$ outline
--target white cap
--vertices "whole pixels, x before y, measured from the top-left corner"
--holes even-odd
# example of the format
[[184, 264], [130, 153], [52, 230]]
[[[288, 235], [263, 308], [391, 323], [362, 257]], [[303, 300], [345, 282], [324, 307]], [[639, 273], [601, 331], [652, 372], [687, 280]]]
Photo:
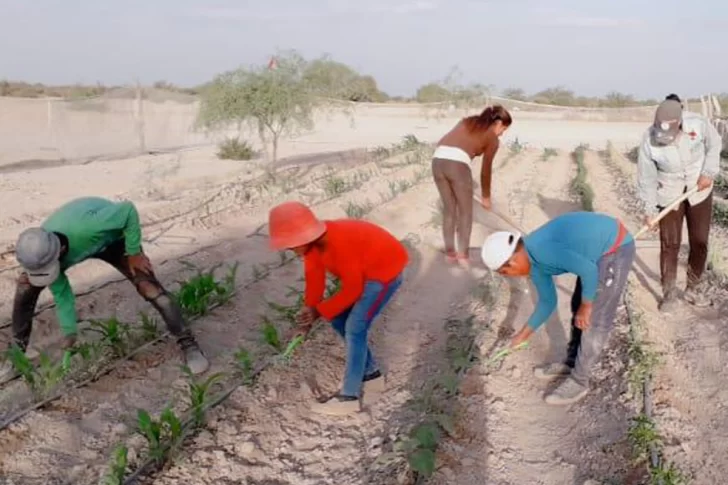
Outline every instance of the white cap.
[[481, 255], [483, 261], [488, 268], [493, 271], [497, 270], [507, 262], [514, 253], [518, 242], [521, 236], [519, 232], [500, 231], [492, 234], [487, 237], [482, 246]]

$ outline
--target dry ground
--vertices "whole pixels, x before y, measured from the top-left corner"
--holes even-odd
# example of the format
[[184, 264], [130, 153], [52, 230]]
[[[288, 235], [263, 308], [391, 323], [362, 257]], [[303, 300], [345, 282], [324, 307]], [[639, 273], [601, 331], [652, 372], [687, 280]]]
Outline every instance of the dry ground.
[[[432, 374], [448, 363], [448, 339], [454, 321], [474, 336], [481, 361], [466, 373], [457, 401], [456, 435], [442, 443], [432, 484], [504, 484], [580, 485], [588, 479], [620, 484], [630, 469], [626, 431], [636, 408], [624, 379], [626, 325], [620, 324], [585, 401], [567, 408], [548, 407], [540, 400], [545, 387], [532, 378], [532, 366], [562, 355], [568, 334], [568, 299], [575, 280], [569, 276], [558, 278], [560, 307], [526, 352], [513, 355], [497, 371], [489, 371], [483, 362], [498, 338], [521, 326], [534, 305], [526, 284], [508, 284], [477, 265], [470, 270], [449, 267], [439, 258], [440, 229], [433, 215], [438, 197], [429, 175], [429, 159], [409, 159], [407, 153], [376, 161], [360, 148], [393, 143], [409, 132], [433, 142], [455, 121], [369, 110], [355, 118], [355, 127], [342, 119], [320, 123], [315, 132], [283, 145], [283, 155], [304, 155], [326, 150], [330, 154], [299, 158], [283, 165], [274, 181], [268, 180], [260, 162], [222, 162], [209, 147], [179, 153], [7, 173], [2, 176], [0, 242], [8, 248], [23, 228], [38, 223], [59, 204], [81, 194], [134, 200], [145, 223], [145, 245], [163, 282], [171, 288], [190, 272], [180, 258], [202, 267], [238, 262], [238, 292], [230, 302], [194, 323], [193, 327], [215, 370], [228, 371], [235, 351], [242, 346], [264, 353], [260, 330], [263, 315], [275, 318], [266, 302], [289, 303], [288, 286], [302, 287], [300, 262], [279, 266], [280, 258], [266, 249], [266, 212], [274, 203], [295, 198], [312, 203], [321, 217], [343, 217], [348, 203], [372, 206], [366, 217], [409, 242], [412, 261], [400, 292], [376, 324], [373, 344], [388, 372], [388, 390], [382, 397], [366, 396], [364, 413], [342, 420], [313, 416], [307, 409], [318, 390], [335, 391], [343, 366], [343, 347], [329, 328], [322, 328], [305, 343], [290, 362], [265, 369], [254, 387], [242, 387], [209, 413], [207, 426], [180, 450], [172, 464], [142, 482], [150, 484], [393, 484], [408, 480], [401, 462], [385, 464], [377, 460], [420, 416], [416, 410]], [[173, 341], [148, 349], [113, 372], [0, 430], [0, 484], [96, 484], [117, 441], [130, 446], [130, 465], [139, 465], [145, 441], [134, 433], [134, 415], [139, 407], [157, 415], [168, 402], [183, 409], [187, 390]], [[657, 374], [657, 422], [667, 439], [667, 456], [694, 474], [694, 484], [713, 484], [728, 473], [725, 374], [725, 325], [712, 313], [665, 319], [656, 313], [657, 250], [644, 247], [638, 251], [636, 299], [645, 312], [649, 334], [667, 361]], [[495, 206], [529, 230], [561, 213], [579, 209], [568, 190], [576, 169], [569, 152], [582, 141], [602, 150], [609, 139], [620, 149], [636, 143], [645, 124], [531, 119], [520, 113], [499, 151], [494, 178]], [[130, 322], [147, 307], [130, 286], [103, 263], [89, 262], [70, 270], [82, 319], [117, 317]], [[600, 154], [593, 150], [585, 157], [597, 210], [619, 215], [634, 230], [634, 167], [615, 151]], [[59, 341], [49, 295], [43, 293], [32, 339], [33, 347], [43, 348]], [[12, 253], [6, 254], [0, 268], [0, 321], [8, 321], [17, 269]], [[4, 417], [28, 404], [30, 397], [24, 384], [17, 380], [0, 390], [0, 413]], [[507, 227], [494, 215], [479, 212], [471, 244], [477, 246], [490, 231]], [[543, 161], [542, 147], [558, 147], [558, 155]], [[516, 154], [507, 145], [516, 138], [528, 148]], [[272, 268], [268, 278], [255, 277], [266, 264]], [[722, 247], [724, 235], [715, 233], [714, 242]], [[333, 189], [342, 180], [346, 190]]]

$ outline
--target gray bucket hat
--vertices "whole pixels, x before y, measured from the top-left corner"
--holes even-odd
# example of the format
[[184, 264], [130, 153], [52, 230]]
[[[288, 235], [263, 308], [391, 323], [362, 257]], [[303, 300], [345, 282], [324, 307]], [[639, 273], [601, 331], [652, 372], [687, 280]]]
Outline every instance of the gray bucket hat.
[[20, 234], [16, 244], [16, 257], [19, 263], [28, 274], [31, 285], [38, 287], [45, 287], [51, 285], [58, 277], [60, 273], [60, 263], [59, 259], [61, 248], [61, 244], [58, 236], [39, 227], [27, 229]]
[[667, 145], [673, 142], [679, 133], [682, 120], [682, 108], [681, 103], [672, 99], [665, 99], [658, 107], [655, 114], [654, 122], [651, 131], [652, 144], [657, 145]]

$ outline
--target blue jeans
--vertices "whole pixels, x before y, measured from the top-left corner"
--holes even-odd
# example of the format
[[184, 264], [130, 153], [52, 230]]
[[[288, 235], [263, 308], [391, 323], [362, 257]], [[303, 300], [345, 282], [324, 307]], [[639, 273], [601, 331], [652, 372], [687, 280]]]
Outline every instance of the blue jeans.
[[334, 318], [331, 322], [333, 329], [344, 339], [346, 347], [346, 366], [341, 394], [345, 396], [352, 396], [359, 397], [364, 377], [378, 370], [378, 366], [368, 345], [368, 334], [371, 324], [401, 285], [403, 277], [401, 273], [389, 283], [383, 283], [375, 281], [366, 281], [362, 295], [354, 305]]

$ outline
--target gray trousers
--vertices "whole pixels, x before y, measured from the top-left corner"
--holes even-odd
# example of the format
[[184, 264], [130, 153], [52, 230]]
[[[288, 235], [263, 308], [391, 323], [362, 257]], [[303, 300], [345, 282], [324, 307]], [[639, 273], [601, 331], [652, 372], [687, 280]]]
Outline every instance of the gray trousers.
[[636, 251], [635, 243], [633, 241], [620, 247], [616, 252], [602, 256], [598, 261], [599, 275], [599, 281], [597, 295], [593, 304], [591, 325], [585, 332], [575, 326], [575, 315], [581, 303], [582, 284], [580, 279], [577, 280], [571, 302], [572, 317], [571, 322], [571, 337], [567, 350], [566, 365], [572, 368], [571, 377], [581, 385], [588, 386], [590, 371], [599, 359], [614, 327], [616, 312], [626, 285]]
[[442, 228], [445, 250], [446, 252], [455, 251], [455, 234], [457, 231], [458, 241], [457, 249], [461, 255], [467, 255], [469, 250], [473, 218], [473, 183], [470, 166], [461, 162], [446, 159], [434, 158], [432, 162], [433, 177], [443, 204], [443, 224]]

